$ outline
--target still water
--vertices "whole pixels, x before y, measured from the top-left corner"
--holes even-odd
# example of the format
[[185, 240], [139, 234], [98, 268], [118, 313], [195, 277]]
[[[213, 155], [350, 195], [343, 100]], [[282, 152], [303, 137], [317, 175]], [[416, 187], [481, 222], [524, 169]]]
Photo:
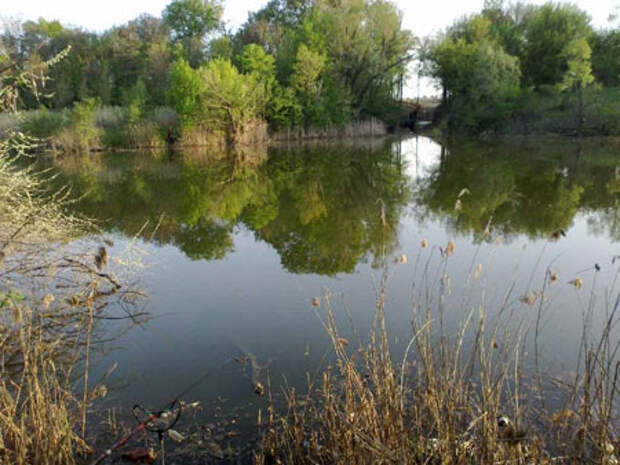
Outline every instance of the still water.
[[[547, 373], [561, 377], [575, 366], [586, 308], [594, 308], [593, 326], [615, 298], [614, 282], [620, 261], [611, 262], [620, 251], [620, 146], [605, 141], [541, 140], [504, 143], [455, 142], [442, 145], [424, 136], [393, 140], [356, 141], [336, 144], [278, 147], [235, 161], [206, 153], [146, 154], [103, 154], [77, 159], [65, 158], [50, 163], [61, 173], [55, 182], [71, 185], [82, 198], [73, 208], [97, 220], [115, 244], [110, 251], [112, 258], [133, 243], [144, 254], [141, 284], [149, 296], [146, 306], [151, 320], [130, 329], [103, 347], [97, 363], [102, 374], [115, 362], [119, 364], [109, 380], [108, 404], [127, 408], [138, 402], [156, 408], [206, 370], [209, 377], [187, 397], [204, 402], [201, 422], [217, 421], [229, 414], [249, 422], [266, 403], [252, 392], [252, 373], [234, 360], [252, 353], [260, 367], [262, 380], [276, 395], [284, 385], [302, 387], [329, 358], [329, 341], [320, 320], [325, 307], [313, 307], [312, 300], [329, 292], [344, 337], [363, 340], [371, 327], [377, 290], [384, 269], [388, 274], [386, 313], [395, 351], [400, 353], [411, 335], [412, 284], [421, 282], [421, 263], [430, 262], [426, 286], [449, 285], [444, 318], [448, 331], [455, 331], [470, 310], [483, 306], [491, 316], [508, 296], [511, 320], [530, 330], [538, 310], [522, 297], [541, 288], [547, 268], [557, 274], [558, 282], [549, 290], [541, 323], [541, 357]], [[433, 263], [452, 240], [454, 251], [441, 274]], [[568, 282], [578, 277], [584, 282], [580, 290]], [[407, 263], [394, 263], [405, 254]]]

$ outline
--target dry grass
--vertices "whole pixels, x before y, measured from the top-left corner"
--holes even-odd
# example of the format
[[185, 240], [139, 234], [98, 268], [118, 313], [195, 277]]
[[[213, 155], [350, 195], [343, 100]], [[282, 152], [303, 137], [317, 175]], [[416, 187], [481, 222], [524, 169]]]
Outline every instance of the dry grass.
[[105, 246], [92, 240], [76, 240], [83, 235], [97, 231], [89, 221], [66, 215], [63, 210], [71, 194], [66, 190], [52, 197], [44, 193], [45, 172], [38, 174], [17, 167], [8, 152], [25, 150], [33, 142], [23, 136], [16, 136], [11, 140], [4, 141], [0, 147], [0, 448], [0, 463], [72, 464], [77, 454], [88, 451], [84, 438], [86, 431], [86, 413], [90, 403], [96, 396], [105, 392], [105, 386], [88, 384], [88, 362], [91, 346], [97, 342], [97, 329], [93, 324], [94, 320], [106, 318], [106, 310], [110, 304], [117, 302], [125, 308], [134, 308], [141, 294], [129, 284], [131, 271], [124, 265], [109, 258]]
[[373, 119], [365, 121], [354, 122], [338, 128], [338, 126], [321, 128], [317, 127], [305, 128], [288, 128], [277, 131], [271, 134], [271, 139], [275, 141], [305, 140], [316, 139], [328, 139], [343, 138], [366, 137], [383, 136], [387, 134], [387, 128], [383, 123], [373, 118]]
[[[510, 314], [510, 289], [497, 314], [490, 318], [484, 305], [471, 305], [456, 333], [448, 334], [444, 327], [444, 302], [451, 288], [445, 272], [453, 247], [443, 250], [437, 268], [438, 285], [434, 286], [429, 260], [422, 268], [421, 285], [414, 293], [411, 337], [402, 359], [393, 360], [394, 350], [386, 327], [385, 292], [388, 279], [386, 273], [379, 288], [373, 327], [369, 340], [354, 349], [339, 331], [330, 295], [326, 294], [317, 312], [330, 336], [335, 356], [333, 365], [325, 370], [318, 379], [309, 379], [308, 394], [301, 395], [293, 390], [286, 391], [287, 411], [281, 417], [272, 412], [264, 428], [261, 449], [255, 456], [256, 464], [555, 464], [616, 464], [618, 414], [616, 398], [620, 363], [617, 354], [620, 342], [614, 332], [618, 319], [618, 300], [609, 305], [605, 320], [599, 329], [588, 326], [594, 308], [590, 304], [584, 313], [584, 337], [581, 343], [582, 365], [570, 383], [558, 384], [557, 380], [526, 376], [523, 362], [527, 336], [539, 332], [522, 321], [512, 324], [500, 317]], [[539, 301], [541, 313], [551, 277], [548, 272]], [[552, 389], [556, 402], [546, 398]], [[587, 334], [599, 334], [595, 340]]]

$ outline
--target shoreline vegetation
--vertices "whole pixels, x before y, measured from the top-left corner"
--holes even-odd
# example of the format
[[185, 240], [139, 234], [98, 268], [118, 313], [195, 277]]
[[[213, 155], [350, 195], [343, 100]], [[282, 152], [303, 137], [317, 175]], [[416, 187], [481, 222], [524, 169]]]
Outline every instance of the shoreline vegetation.
[[[44, 110], [23, 111], [13, 115], [0, 115], [0, 137], [15, 131], [26, 133], [39, 139], [34, 151], [55, 154], [79, 154], [112, 150], [149, 150], [154, 149], [207, 147], [222, 151], [232, 148], [225, 133], [211, 128], [205, 125], [198, 125], [184, 129], [174, 141], [168, 137], [178, 118], [173, 109], [166, 107], [158, 108], [146, 117], [133, 123], [127, 122], [128, 109], [120, 107], [88, 108], [88, 105], [77, 104], [74, 109], [55, 112]], [[330, 139], [387, 136], [389, 132], [385, 124], [373, 117], [365, 121], [352, 122], [342, 126], [306, 127], [294, 127], [270, 131], [266, 122], [258, 121], [250, 122], [241, 129], [235, 140], [235, 148], [261, 145], [273, 142], [286, 142]]]
[[[92, 380], [90, 359], [99, 341], [110, 338], [103, 320], [121, 320], [134, 325], [149, 316], [140, 311], [144, 295], [135, 283], [142, 255], [131, 248], [121, 257], [110, 251], [115, 245], [88, 220], [66, 214], [71, 185], [51, 195], [46, 189], [50, 179], [18, 164], [19, 157], [45, 147], [81, 155], [96, 147], [153, 147], [175, 144], [241, 148], [267, 139], [270, 129], [275, 139], [326, 138], [380, 133], [400, 125], [406, 66], [417, 56], [444, 88], [443, 102], [437, 114], [439, 129], [451, 134], [487, 135], [539, 130], [578, 135], [619, 135], [618, 91], [620, 76], [619, 31], [593, 31], [586, 14], [575, 7], [551, 3], [540, 6], [516, 5], [505, 9], [501, 1], [487, 1], [483, 12], [458, 22], [435, 42], [423, 43], [402, 27], [402, 15], [392, 2], [363, 0], [271, 1], [234, 34], [223, 29], [221, 2], [206, 0], [172, 0], [160, 17], [144, 16], [98, 35], [49, 20], [8, 23], [0, 39], [0, 370], [0, 462], [14, 464], [71, 465], [91, 459], [97, 431], [91, 416], [95, 400], [106, 395], [106, 378]], [[256, 420], [262, 434], [252, 460], [258, 465], [279, 464], [577, 464], [617, 465], [620, 363], [617, 330], [620, 297], [614, 287], [598, 300], [594, 284], [590, 296], [582, 301], [583, 331], [577, 368], [569, 379], [547, 378], [539, 364], [539, 328], [558, 274], [548, 268], [541, 283], [522, 296], [513, 296], [511, 284], [495, 316], [483, 305], [462, 305], [464, 319], [455, 334], [443, 326], [444, 298], [451, 288], [447, 269], [455, 244], [429, 244], [422, 238], [414, 269], [423, 287], [412, 289], [412, 333], [402, 360], [394, 360], [386, 321], [387, 245], [390, 212], [372, 180], [357, 176], [372, 186], [363, 224], [381, 237], [383, 280], [378, 289], [372, 333], [353, 344], [340, 333], [329, 293], [311, 303], [331, 340], [335, 359], [310, 382], [307, 395], [286, 389], [286, 410], [274, 403]], [[533, 327], [503, 320], [519, 305], [536, 311]], [[585, 277], [575, 277], [559, 291], [581, 292]], [[526, 336], [534, 343], [533, 367], [525, 364]], [[480, 264], [467, 280], [472, 287], [483, 270]], [[409, 262], [404, 254], [392, 260], [395, 268]], [[256, 395], [268, 394], [271, 386], [261, 386]], [[403, 188], [391, 193], [400, 199]], [[561, 392], [560, 404], [551, 402]]]
[[[205, 146], [226, 150], [263, 144], [271, 140], [295, 140], [371, 136], [415, 129], [418, 121], [431, 120], [436, 134], [485, 137], [515, 135], [620, 136], [620, 30], [617, 16], [610, 16], [609, 26], [595, 30], [587, 13], [572, 5], [549, 2], [539, 5], [488, 0], [480, 12], [461, 18], [435, 37], [419, 38], [402, 26], [402, 13], [390, 1], [350, 0], [337, 4], [326, 0], [272, 1], [256, 12], [235, 33], [222, 29], [222, 4], [214, 0], [173, 0], [158, 17], [146, 15], [98, 34], [52, 21], [8, 21], [0, 39], [0, 65], [22, 69], [51, 60], [55, 63], [35, 93], [20, 83], [20, 93], [11, 103], [12, 114], [0, 116], [0, 138], [17, 129], [41, 140], [38, 148], [56, 153], [81, 153], [94, 150]], [[404, 98], [405, 82], [415, 61], [417, 75], [432, 78], [442, 93], [440, 100]]]

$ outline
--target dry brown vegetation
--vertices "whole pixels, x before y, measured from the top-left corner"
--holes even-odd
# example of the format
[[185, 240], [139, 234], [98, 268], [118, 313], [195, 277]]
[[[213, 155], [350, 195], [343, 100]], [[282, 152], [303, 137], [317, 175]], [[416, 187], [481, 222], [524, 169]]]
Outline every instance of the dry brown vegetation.
[[[412, 315], [412, 336], [401, 359], [395, 361], [386, 324], [385, 295], [387, 274], [380, 287], [370, 341], [355, 348], [342, 336], [336, 324], [335, 311], [329, 293], [322, 299], [319, 314], [331, 339], [335, 356], [334, 363], [317, 379], [310, 379], [307, 395], [292, 390], [286, 391], [287, 411], [278, 417], [273, 410], [264, 429], [261, 450], [255, 456], [255, 464], [552, 464], [616, 464], [618, 413], [617, 399], [619, 367], [617, 330], [619, 299], [606, 305], [602, 328], [592, 328], [592, 301], [584, 313], [584, 334], [581, 344], [580, 369], [567, 382], [525, 372], [524, 364], [527, 336], [538, 337], [538, 330], [522, 323], [511, 325], [503, 318], [490, 317], [485, 306], [476, 305], [466, 314], [457, 334], [446, 333], [443, 322], [443, 302], [451, 285], [443, 273], [434, 292], [427, 292], [432, 281], [426, 265], [420, 281], [425, 284], [414, 292]], [[553, 273], [547, 273], [538, 301], [538, 322], [544, 309], [545, 293], [553, 280]], [[510, 313], [510, 290], [498, 312], [500, 316]], [[447, 247], [442, 255], [438, 269], [442, 270], [454, 249]], [[398, 263], [407, 263], [403, 255]]]
[[[109, 256], [106, 242], [97, 236], [95, 226], [87, 220], [66, 214], [65, 210], [71, 196], [69, 188], [50, 196], [44, 189], [51, 173], [37, 173], [18, 164], [19, 159], [41, 142], [13, 130], [0, 141], [0, 463], [15, 464], [73, 464], [77, 455], [89, 451], [86, 442], [87, 413], [91, 400], [106, 393], [104, 384], [88, 382], [90, 352], [98, 340], [97, 320], [108, 317], [107, 308], [114, 303], [130, 313], [142, 296], [131, 283], [131, 268]], [[46, 69], [55, 63], [56, 59], [10, 76], [1, 74], [12, 72], [12, 67], [6, 67], [0, 74], [0, 110], [14, 112], [19, 98], [19, 85], [34, 88], [44, 82]], [[135, 319], [138, 314], [126, 314], [121, 317]], [[79, 239], [88, 234], [92, 239]]]
[[86, 429], [86, 414], [90, 402], [106, 390], [102, 384], [93, 385], [88, 379], [90, 350], [97, 341], [96, 320], [106, 318], [108, 305], [117, 302], [131, 309], [141, 294], [129, 284], [130, 277], [127, 267], [109, 258], [106, 246], [96, 240], [78, 240], [83, 234], [97, 232], [88, 221], [69, 216], [62, 211], [69, 195], [67, 191], [52, 197], [45, 195], [42, 184], [46, 174], [39, 174], [17, 167], [4, 151], [0, 160], [0, 337], [0, 463], [71, 464], [77, 454], [89, 449], [84, 440]]
[[369, 120], [355, 122], [342, 126], [318, 127], [309, 127], [307, 128], [301, 127], [281, 129], [271, 134], [271, 139], [275, 141], [290, 141], [318, 139], [336, 139], [362, 137], [368, 137], [383, 136], [387, 135], [387, 127], [380, 121], [374, 118]]

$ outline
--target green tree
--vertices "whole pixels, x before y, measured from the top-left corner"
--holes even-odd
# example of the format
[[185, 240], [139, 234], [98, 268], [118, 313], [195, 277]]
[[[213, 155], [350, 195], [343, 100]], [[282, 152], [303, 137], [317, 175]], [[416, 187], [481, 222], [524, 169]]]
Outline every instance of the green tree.
[[503, 113], [510, 108], [504, 104], [519, 92], [520, 70], [518, 59], [506, 53], [500, 45], [489, 37], [490, 29], [488, 19], [472, 18], [472, 25], [462, 24], [456, 32], [451, 31], [456, 37], [447, 36], [437, 44], [430, 54], [432, 75], [441, 81], [444, 91], [444, 104], [449, 107], [449, 124], [455, 129], [462, 129], [475, 132], [494, 128], [500, 120], [509, 117]]
[[263, 113], [266, 104], [264, 88], [254, 74], [241, 74], [230, 61], [217, 58], [200, 69], [200, 75], [204, 89], [204, 100], [206, 120], [214, 127], [224, 130], [230, 142], [235, 142], [241, 135], [247, 123], [256, 118]]
[[567, 90], [582, 89], [586, 87], [592, 83], [594, 79], [592, 72], [590, 58], [591, 60], [591, 50], [587, 41], [583, 38], [577, 38], [565, 45], [564, 53], [567, 63], [567, 69], [565, 73], [561, 84], [562, 88]]
[[592, 74], [590, 61], [591, 55], [591, 50], [587, 41], [583, 38], [577, 38], [567, 44], [564, 51], [568, 68], [564, 75], [561, 85], [562, 90], [568, 91], [574, 94], [576, 98], [575, 111], [575, 117], [577, 134], [581, 135], [584, 119], [584, 109], [583, 90], [595, 80]]
[[592, 54], [591, 60], [593, 73], [598, 81], [607, 86], [620, 86], [620, 28], [599, 31], [591, 35], [590, 43]]
[[165, 9], [162, 15], [163, 19], [170, 28], [175, 39], [181, 40], [197, 38], [202, 39], [205, 35], [213, 30], [218, 26], [222, 11], [222, 7], [218, 2], [206, 0], [173, 0]]
[[525, 28], [526, 46], [522, 60], [523, 76], [526, 84], [541, 85], [555, 85], [563, 79], [567, 66], [567, 58], [565, 52], [566, 45], [581, 37], [588, 37], [591, 32], [590, 19], [587, 14], [573, 5], [548, 3], [537, 9], [530, 15]]
[[238, 58], [240, 69], [243, 73], [256, 73], [261, 79], [268, 80], [273, 80], [275, 76], [275, 60], [273, 56], [266, 53], [262, 46], [255, 44], [247, 44], [244, 48], [241, 54]]
[[204, 95], [205, 93], [205, 84], [199, 72], [191, 68], [185, 59], [179, 58], [172, 66], [170, 81], [170, 86], [167, 93], [168, 104], [177, 112], [182, 126], [187, 128], [199, 122], [203, 119], [205, 111]]
[[170, 28], [173, 41], [182, 45], [184, 56], [193, 66], [197, 66], [204, 61], [204, 39], [207, 34], [218, 28], [223, 9], [220, 3], [216, 0], [173, 0], [164, 10], [162, 16], [164, 21]]

